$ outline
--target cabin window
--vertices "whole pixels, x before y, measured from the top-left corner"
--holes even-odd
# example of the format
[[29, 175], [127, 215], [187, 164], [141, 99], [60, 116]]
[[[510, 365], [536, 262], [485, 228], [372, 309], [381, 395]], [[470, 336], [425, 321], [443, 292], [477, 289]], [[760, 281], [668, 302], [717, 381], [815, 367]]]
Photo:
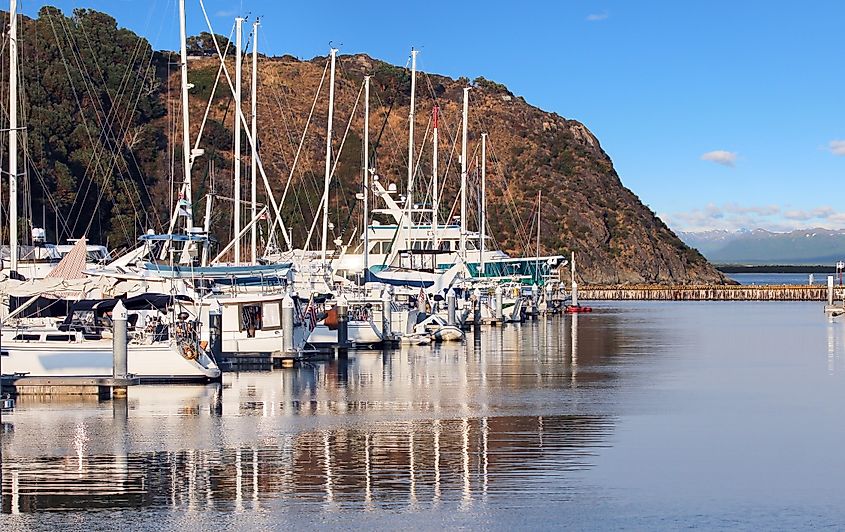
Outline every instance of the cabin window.
[[40, 335], [34, 334], [18, 334], [13, 338], [14, 340], [23, 341], [36, 341], [40, 340]]
[[241, 305], [241, 331], [247, 331], [247, 337], [251, 338], [255, 336], [255, 331], [262, 328], [262, 314], [260, 305], [255, 304], [253, 305]]
[[447, 251], [451, 251], [452, 247], [452, 242], [450, 241], [443, 241], [439, 242], [439, 250]]
[[281, 325], [280, 306], [278, 302], [272, 302], [262, 304], [263, 318], [263, 326], [262, 328], [266, 330], [279, 328]]
[[47, 334], [46, 337], [46, 341], [59, 341], [66, 342], [71, 341], [75, 339], [75, 335], [61, 334]]

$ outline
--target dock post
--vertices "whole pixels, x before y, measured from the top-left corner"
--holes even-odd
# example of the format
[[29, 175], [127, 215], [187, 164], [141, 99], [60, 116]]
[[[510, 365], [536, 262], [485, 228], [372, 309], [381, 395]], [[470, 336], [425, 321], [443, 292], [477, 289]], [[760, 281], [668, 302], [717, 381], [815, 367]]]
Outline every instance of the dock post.
[[387, 341], [391, 340], [392, 334], [391, 328], [392, 318], [392, 298], [389, 287], [387, 285], [382, 293], [381, 302], [382, 300], [382, 335], [383, 341]]
[[282, 300], [282, 328], [283, 342], [282, 349], [285, 354], [292, 353], [294, 350], [294, 340], [293, 336], [295, 327], [294, 324], [294, 301], [288, 292]]
[[481, 320], [481, 293], [480, 289], [476, 288], [474, 292], [475, 299], [473, 309], [473, 322], [475, 327], [479, 327]]
[[[127, 310], [121, 299], [118, 301], [113, 310], [112, 316], [113, 320], [113, 379], [127, 379], [128, 367], [127, 359], [128, 343], [127, 331], [128, 325], [128, 315]], [[126, 386], [115, 386], [112, 391], [113, 397], [125, 397], [127, 392]]]
[[449, 289], [447, 295], [447, 321], [448, 325], [455, 326], [457, 325], [456, 314], [456, 296], [453, 289]]
[[572, 283], [571, 303], [574, 307], [579, 305], [578, 300], [578, 285], [577, 283], [573, 278]]
[[828, 305], [832, 306], [834, 302], [834, 276], [830, 275], [827, 278], [827, 299]]
[[494, 291], [495, 301], [495, 317], [498, 323], [504, 323], [503, 312], [503, 290], [501, 286], [497, 285]]
[[539, 312], [539, 291], [538, 286], [535, 281], [531, 287], [531, 311], [532, 316], [536, 317]]
[[337, 335], [338, 341], [338, 349], [340, 353], [346, 350], [348, 346], [348, 302], [344, 295], [341, 294], [337, 299], [338, 331]]
[[222, 359], [222, 311], [219, 302], [215, 302], [209, 310], [209, 341], [212, 357], [219, 366]]

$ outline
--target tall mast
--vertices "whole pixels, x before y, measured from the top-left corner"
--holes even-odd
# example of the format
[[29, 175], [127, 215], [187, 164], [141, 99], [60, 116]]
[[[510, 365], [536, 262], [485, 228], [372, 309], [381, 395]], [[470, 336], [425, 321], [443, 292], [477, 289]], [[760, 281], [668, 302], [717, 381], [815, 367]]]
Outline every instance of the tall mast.
[[411, 89], [409, 117], [409, 132], [408, 155], [408, 176], [407, 221], [408, 225], [407, 232], [407, 243], [406, 248], [410, 249], [412, 246], [411, 238], [413, 221], [413, 186], [414, 164], [414, 133], [415, 101], [416, 67], [416, 58], [418, 51], [413, 49], [411, 51]]
[[487, 202], [486, 197], [486, 149], [487, 133], [482, 133], [481, 168], [481, 175], [480, 230], [479, 255], [479, 275], [483, 277], [485, 264], [484, 255], [486, 235], [486, 206]]
[[258, 32], [259, 22], [257, 19], [253, 24], [252, 72], [251, 87], [251, 135], [252, 139], [251, 146], [252, 150], [251, 157], [251, 204], [250, 219], [252, 222], [250, 246], [251, 250], [251, 263], [257, 264], [257, 224], [255, 221], [257, 214], [257, 152], [258, 148], [257, 131], [257, 72], [258, 50]]
[[537, 277], [537, 282], [539, 282], [540, 278], [539, 261], [540, 263], [540, 232], [541, 210], [541, 203], [542, 189], [538, 190], [537, 225], [537, 238], [536, 236], [537, 244], [535, 274]]
[[10, 42], [9, 50], [10, 56], [10, 68], [9, 81], [10, 85], [9, 100], [9, 189], [10, 198], [9, 211], [11, 270], [16, 272], [18, 264], [17, 190], [17, 178], [18, 174], [17, 165], [18, 150], [17, 145], [17, 77], [18, 72], [17, 51], [17, 0], [10, 0], [10, 28], [9, 32]]
[[364, 257], [363, 261], [364, 279], [366, 279], [368, 268], [369, 240], [368, 229], [368, 212], [369, 206], [368, 202], [369, 192], [369, 121], [370, 89], [370, 75], [364, 77], [365, 85], [365, 109], [364, 124], [363, 165], [363, 237]]
[[183, 183], [186, 217], [185, 226], [189, 234], [193, 228], [191, 168], [191, 154], [189, 120], [188, 93], [189, 87], [187, 61], [185, 0], [180, 0], [179, 4], [180, 18], [180, 60], [181, 82], [181, 96], [183, 140], [182, 150], [183, 160]]
[[433, 174], [432, 179], [432, 223], [433, 249], [438, 250], [438, 217], [439, 195], [438, 160], [438, 116], [439, 108], [435, 105], [433, 109], [433, 153], [432, 170]]
[[240, 248], [241, 234], [241, 128], [241, 118], [242, 110], [241, 105], [242, 87], [242, 28], [243, 18], [239, 17], [236, 20], [236, 56], [235, 75], [236, 79], [234, 99], [235, 103], [234, 158], [234, 233], [235, 237], [234, 248], [234, 264], [240, 264], [241, 258]]
[[333, 117], [336, 56], [338, 50], [332, 47], [331, 52], [330, 83], [329, 88], [329, 102], [327, 124], [327, 132], [323, 202], [323, 207], [322, 250], [321, 256], [324, 266], [326, 262], [328, 230], [328, 207], [331, 166], [332, 133]]
[[460, 254], [462, 259], [466, 260], [466, 237], [467, 227], [466, 220], [467, 200], [466, 196], [467, 180], [467, 139], [468, 105], [468, 99], [469, 87], [465, 87], [463, 99], [462, 132], [461, 165], [461, 198], [460, 231]]

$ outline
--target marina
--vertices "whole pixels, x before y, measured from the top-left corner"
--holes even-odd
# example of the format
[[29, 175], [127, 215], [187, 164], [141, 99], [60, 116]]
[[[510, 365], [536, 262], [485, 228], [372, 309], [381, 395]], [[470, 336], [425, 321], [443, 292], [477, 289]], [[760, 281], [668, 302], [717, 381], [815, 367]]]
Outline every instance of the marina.
[[599, 302], [589, 315], [560, 315], [541, 320], [485, 330], [462, 343], [355, 352], [344, 358], [271, 371], [225, 373], [222, 383], [202, 385], [146, 385], [130, 387], [125, 400], [21, 398], [12, 411], [3, 411], [3, 522], [8, 527], [49, 528], [65, 522], [71, 510], [99, 510], [74, 515], [76, 525], [94, 527], [117, 518], [129, 528], [222, 526], [239, 531], [271, 527], [281, 519], [290, 526], [430, 527], [432, 523], [491, 528], [541, 528], [551, 520], [573, 528], [659, 528], [694, 525], [708, 529], [739, 521], [752, 528], [834, 526], [843, 519], [837, 486], [845, 468], [838, 449], [845, 432], [834, 420], [845, 389], [845, 332], [842, 321], [827, 321], [818, 303], [800, 302]]
[[[814, 158], [845, 155], [845, 140], [835, 139], [829, 101], [820, 113], [808, 112], [825, 95], [794, 86], [782, 67], [796, 55], [806, 63], [836, 46], [822, 43], [804, 56], [754, 35], [757, 10], [738, 41], [724, 17], [703, 25], [710, 12], [622, 5], [588, 14], [581, 5], [450, 7], [449, 13], [403, 6], [240, 5], [237, 9], [196, 0], [109, 3], [114, 16], [74, 2], [58, 7], [8, 0], [0, 58], [0, 516], [0, 530], [228, 530], [331, 529], [393, 530], [840, 529], [845, 521], [842, 405], [845, 401], [845, 260], [844, 213], [803, 199], [825, 187], [775, 187], [776, 179], [836, 175], [840, 168]], [[801, 96], [801, 119], [833, 139], [826, 142], [770, 126], [759, 108], [796, 111], [769, 92]], [[744, 55], [714, 54], [713, 34]], [[482, 70], [509, 78], [509, 86], [476, 74]], [[812, 75], [792, 66], [797, 78], [813, 88]], [[741, 20], [745, 7], [731, 6], [732, 19]], [[666, 24], [670, 11], [690, 15]]]

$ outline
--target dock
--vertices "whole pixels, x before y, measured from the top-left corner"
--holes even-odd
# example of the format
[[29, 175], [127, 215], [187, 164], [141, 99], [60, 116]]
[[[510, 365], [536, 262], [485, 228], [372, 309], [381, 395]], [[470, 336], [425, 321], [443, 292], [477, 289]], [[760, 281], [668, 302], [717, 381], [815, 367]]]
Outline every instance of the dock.
[[32, 377], [21, 375], [6, 375], [0, 378], [0, 387], [2, 387], [2, 393], [12, 396], [25, 395], [74, 395], [78, 396], [91, 395], [106, 399], [125, 395], [126, 387], [139, 384], [138, 378], [90, 377]]
[[[579, 287], [579, 298], [585, 300], [617, 300], [692, 301], [828, 301], [828, 287], [824, 285], [587, 285]], [[841, 299], [841, 294], [837, 292], [837, 299]]]

